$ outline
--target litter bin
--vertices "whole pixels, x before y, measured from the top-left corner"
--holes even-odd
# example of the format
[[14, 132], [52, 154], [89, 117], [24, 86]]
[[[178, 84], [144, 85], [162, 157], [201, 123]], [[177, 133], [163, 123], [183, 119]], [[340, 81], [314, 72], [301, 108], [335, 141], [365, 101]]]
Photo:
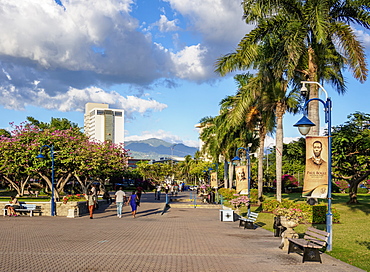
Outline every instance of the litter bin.
[[226, 222], [234, 222], [234, 211], [231, 209], [222, 209], [224, 210], [220, 210], [220, 220]]

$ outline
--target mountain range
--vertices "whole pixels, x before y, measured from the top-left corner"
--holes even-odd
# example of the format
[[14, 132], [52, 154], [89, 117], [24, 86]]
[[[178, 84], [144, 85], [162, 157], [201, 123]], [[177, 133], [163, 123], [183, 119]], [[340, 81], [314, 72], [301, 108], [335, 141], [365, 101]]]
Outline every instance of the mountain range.
[[198, 149], [194, 147], [190, 147], [183, 144], [176, 144], [170, 143], [160, 139], [154, 138], [150, 138], [150, 139], [138, 141], [129, 141], [125, 142], [125, 148], [129, 150], [129, 155], [135, 159], [151, 159], [158, 160], [163, 157], [180, 157], [182, 158], [188, 155], [193, 157]]

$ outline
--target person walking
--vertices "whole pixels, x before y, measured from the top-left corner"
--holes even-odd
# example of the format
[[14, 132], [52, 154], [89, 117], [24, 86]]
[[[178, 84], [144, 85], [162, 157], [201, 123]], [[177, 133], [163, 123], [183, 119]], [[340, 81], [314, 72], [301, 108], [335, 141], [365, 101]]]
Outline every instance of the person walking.
[[132, 191], [132, 194], [129, 198], [127, 202], [130, 204], [132, 212], [132, 215], [135, 219], [136, 215], [137, 209], [137, 204], [138, 198], [135, 191]]
[[93, 183], [91, 190], [93, 195], [95, 199], [95, 207], [93, 207], [97, 209], [99, 208], [98, 201], [98, 195], [100, 191], [101, 190], [98, 190], [96, 185], [94, 184]]
[[155, 198], [155, 200], [160, 200], [160, 196], [161, 190], [162, 189], [160, 184], [159, 183], [156, 187]]
[[87, 195], [86, 195], [88, 211], [89, 211], [90, 219], [93, 219], [93, 214], [95, 206], [96, 203], [95, 198], [92, 191], [89, 191]]
[[137, 186], [137, 193], [136, 193], [138, 198], [137, 205], [140, 206], [141, 197], [142, 193], [143, 193], [147, 194], [146, 193], [143, 188], [139, 186], [138, 188]]
[[124, 191], [122, 191], [122, 187], [119, 187], [118, 191], [115, 194], [115, 202], [117, 206], [117, 215], [120, 219], [122, 216], [122, 209], [123, 205], [126, 201], [126, 195]]

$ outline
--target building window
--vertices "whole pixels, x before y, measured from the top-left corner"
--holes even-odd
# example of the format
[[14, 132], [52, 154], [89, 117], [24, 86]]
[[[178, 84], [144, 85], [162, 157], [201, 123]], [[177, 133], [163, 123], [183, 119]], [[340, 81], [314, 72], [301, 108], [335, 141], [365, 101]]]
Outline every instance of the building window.
[[97, 115], [104, 115], [104, 111], [102, 110], [97, 110]]
[[115, 116], [122, 117], [122, 112], [114, 112], [115, 114]]
[[113, 111], [111, 110], [105, 110], [104, 113], [106, 115], [113, 115]]

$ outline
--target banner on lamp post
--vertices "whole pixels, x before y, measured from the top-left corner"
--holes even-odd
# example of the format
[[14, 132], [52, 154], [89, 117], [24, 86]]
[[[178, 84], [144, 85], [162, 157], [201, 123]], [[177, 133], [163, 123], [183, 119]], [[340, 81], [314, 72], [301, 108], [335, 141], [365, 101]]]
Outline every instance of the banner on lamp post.
[[237, 166], [236, 168], [235, 166], [236, 178], [236, 189], [237, 193], [242, 194], [248, 194], [248, 177], [247, 166]]
[[211, 188], [216, 188], [218, 187], [217, 172], [213, 172], [212, 174], [211, 172]]
[[318, 136], [306, 136], [306, 166], [305, 170], [303, 191], [302, 195], [303, 197], [318, 198], [326, 198], [328, 193], [328, 137]]

